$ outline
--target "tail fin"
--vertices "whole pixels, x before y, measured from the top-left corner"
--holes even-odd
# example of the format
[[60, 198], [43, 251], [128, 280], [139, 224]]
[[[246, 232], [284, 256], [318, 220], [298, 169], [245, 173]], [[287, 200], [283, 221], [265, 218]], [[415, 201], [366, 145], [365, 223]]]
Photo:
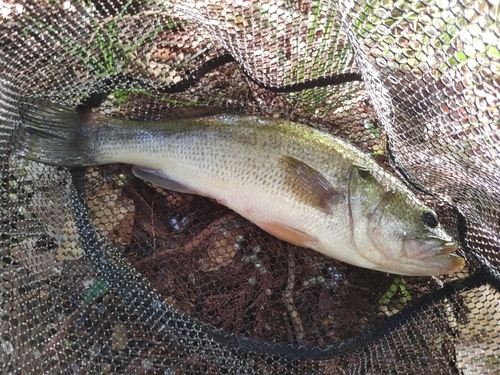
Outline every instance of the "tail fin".
[[64, 105], [43, 101], [38, 101], [34, 103], [25, 102], [20, 105], [21, 126], [18, 144], [17, 153], [27, 158], [44, 163], [61, 166], [81, 166], [94, 164], [94, 154], [90, 135], [96, 121], [91, 121], [94, 114], [90, 112], [83, 112]]

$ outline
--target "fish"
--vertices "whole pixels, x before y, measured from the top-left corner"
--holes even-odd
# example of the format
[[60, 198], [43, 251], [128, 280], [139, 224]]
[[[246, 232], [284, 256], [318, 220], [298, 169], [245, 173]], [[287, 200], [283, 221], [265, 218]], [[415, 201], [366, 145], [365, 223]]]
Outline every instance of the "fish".
[[453, 273], [465, 266], [465, 260], [454, 253], [459, 246], [442, 227], [435, 212], [421, 202], [412, 191], [397, 178], [383, 168], [370, 156], [347, 142], [328, 133], [301, 123], [252, 115], [232, 113], [159, 121], [128, 120], [111, 117], [96, 112], [79, 110], [63, 104], [42, 102], [37, 104], [19, 105], [21, 122], [16, 149], [18, 155], [43, 163], [65, 167], [78, 167], [122, 163], [131, 165], [135, 176], [168, 190], [208, 197], [228, 207], [277, 238], [295, 245], [312, 249], [334, 259], [367, 269], [407, 276], [426, 276]]

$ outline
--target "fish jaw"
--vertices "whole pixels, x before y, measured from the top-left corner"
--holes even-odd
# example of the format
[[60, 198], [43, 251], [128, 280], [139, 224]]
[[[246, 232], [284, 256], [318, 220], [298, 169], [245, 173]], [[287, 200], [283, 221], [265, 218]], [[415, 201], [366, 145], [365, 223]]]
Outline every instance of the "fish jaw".
[[438, 255], [424, 260], [404, 259], [399, 263], [397, 271], [380, 268], [377, 270], [409, 276], [432, 276], [449, 274], [460, 271], [466, 264], [465, 259], [453, 254], [445, 254], [443, 255]]
[[[457, 250], [458, 244], [454, 242], [452, 238], [439, 228], [431, 232], [421, 233], [417, 235], [405, 235], [399, 245], [399, 251], [389, 245], [388, 242], [379, 242], [376, 237], [374, 242], [368, 243], [364, 243], [363, 249], [365, 254], [373, 254], [368, 258], [376, 264], [372, 267], [364, 267], [388, 273], [409, 276], [432, 276], [450, 274], [458, 271], [465, 266], [465, 259], [452, 253]], [[378, 253], [378, 258], [374, 256]]]
[[450, 236], [417, 235], [419, 236], [406, 236], [403, 243], [403, 251], [397, 265], [399, 274], [413, 276], [432, 276], [442, 274], [448, 274], [459, 271], [465, 266], [465, 261], [462, 257], [452, 254], [458, 248], [458, 244], [453, 241]]
[[433, 260], [438, 266], [439, 273], [448, 274], [460, 271], [466, 264], [465, 259], [456, 255], [451, 254], [449, 255], [443, 255], [441, 260], [438, 256]]
[[432, 276], [449, 274], [460, 271], [466, 264], [465, 259], [454, 254], [439, 254], [423, 259], [414, 259], [406, 257], [387, 259], [382, 259], [373, 267], [369, 267], [378, 271], [407, 276]]
[[458, 246], [450, 237], [446, 236], [420, 235], [414, 236], [405, 236], [403, 247], [405, 253], [408, 258], [418, 260], [425, 260], [438, 255], [449, 254], [457, 250]]

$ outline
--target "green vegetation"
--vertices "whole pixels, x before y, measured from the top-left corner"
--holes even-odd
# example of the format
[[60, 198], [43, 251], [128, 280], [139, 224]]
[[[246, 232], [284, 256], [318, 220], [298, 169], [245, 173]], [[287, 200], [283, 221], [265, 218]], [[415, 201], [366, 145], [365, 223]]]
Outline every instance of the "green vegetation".
[[92, 285], [91, 289], [88, 292], [86, 296], [82, 305], [82, 309], [84, 309], [88, 306], [92, 304], [96, 299], [102, 296], [107, 294], [109, 291], [108, 285], [106, 281], [101, 278], [96, 280], [95, 281]]
[[406, 289], [406, 281], [402, 278], [397, 277], [389, 288], [379, 300], [379, 306], [382, 311], [386, 313], [386, 315], [391, 315], [399, 311], [405, 307], [412, 299], [410, 292]]
[[[134, 43], [130, 44], [123, 40], [124, 36], [120, 21], [130, 16], [127, 12], [133, 0], [129, 0], [125, 3], [116, 16], [104, 19], [100, 18], [92, 4], [87, 4], [88, 19], [88, 32], [83, 34], [82, 29], [78, 30], [80, 34], [70, 35], [67, 27], [55, 26], [51, 25], [50, 21], [45, 21], [41, 18], [33, 18], [28, 13], [23, 14], [28, 26], [24, 27], [23, 34], [27, 40], [34, 35], [44, 34], [52, 39], [52, 43], [60, 45], [64, 52], [80, 60], [92, 75], [103, 78], [113, 76], [122, 72], [128, 65], [135, 63], [135, 53], [139, 48], [151, 51], [160, 32], [177, 28], [182, 22], [173, 20], [167, 17], [167, 23], [162, 12], [158, 11], [150, 31], [139, 37]], [[130, 90], [118, 90], [112, 93], [114, 104], [120, 105], [126, 103]], [[149, 66], [149, 60], [139, 63], [146, 68]], [[175, 70], [179, 66], [174, 66], [162, 75], [168, 75], [171, 70]]]

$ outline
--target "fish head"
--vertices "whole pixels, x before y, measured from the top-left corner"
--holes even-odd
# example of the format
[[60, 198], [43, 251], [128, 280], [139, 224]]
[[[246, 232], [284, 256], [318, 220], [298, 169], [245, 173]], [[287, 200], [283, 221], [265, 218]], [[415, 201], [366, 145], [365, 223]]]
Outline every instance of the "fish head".
[[409, 189], [395, 180], [392, 176], [365, 168], [355, 166], [351, 168], [349, 183], [349, 206], [351, 217], [351, 224], [355, 246], [361, 256], [373, 264], [371, 268], [386, 272], [403, 275], [426, 276], [451, 273], [460, 269], [465, 265], [464, 259], [452, 254], [458, 247], [457, 243], [442, 228], [434, 211], [420, 202]]

